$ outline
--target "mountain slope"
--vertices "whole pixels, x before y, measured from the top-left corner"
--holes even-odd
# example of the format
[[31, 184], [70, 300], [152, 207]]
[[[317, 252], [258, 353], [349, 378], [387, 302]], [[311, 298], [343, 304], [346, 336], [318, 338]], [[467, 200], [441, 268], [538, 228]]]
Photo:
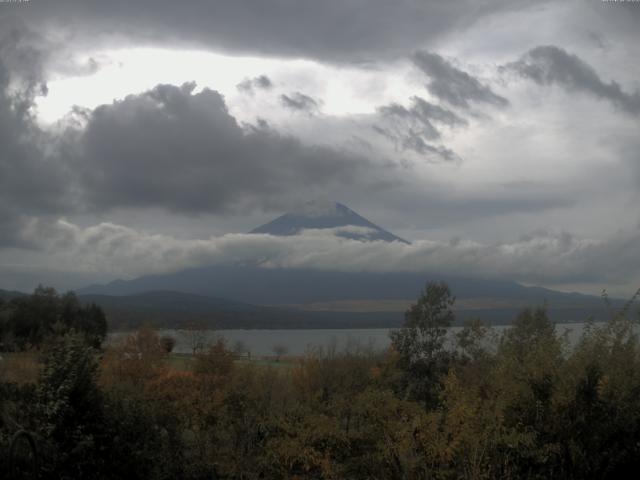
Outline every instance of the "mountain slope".
[[26, 296], [27, 294], [21, 292], [13, 291], [9, 291], [0, 289], [0, 298], [4, 301], [9, 301], [15, 298], [20, 298]]
[[254, 229], [249, 233], [268, 234], [278, 236], [286, 236], [295, 235], [306, 229], [330, 229], [350, 227], [361, 227], [365, 231], [347, 230], [338, 231], [338, 235], [346, 238], [369, 241], [378, 240], [390, 242], [397, 241], [408, 244], [409, 242], [387, 231], [358, 214], [343, 204], [330, 202], [326, 204], [310, 203], [299, 211], [285, 214], [268, 223]]
[[482, 297], [516, 299], [534, 302], [553, 301], [602, 303], [598, 297], [559, 292], [539, 287], [525, 287], [513, 281], [464, 278], [436, 274], [405, 272], [346, 272], [326, 270], [286, 268], [264, 268], [252, 266], [218, 265], [209, 267], [191, 268], [172, 273], [149, 275], [130, 280], [117, 280], [104, 285], [93, 285], [77, 291], [82, 294], [132, 295], [148, 291], [169, 290], [228, 299], [235, 301], [266, 305], [297, 304], [357, 299], [415, 299], [427, 281], [440, 280], [447, 282], [457, 298], [473, 298]]
[[[522, 307], [528, 305], [547, 305], [557, 321], [583, 321], [591, 314], [601, 319], [606, 318], [606, 312], [599, 297], [559, 292], [539, 287], [526, 287], [511, 281], [460, 278], [435, 274], [431, 275], [419, 273], [374, 273], [265, 268], [228, 265], [202, 268], [193, 268], [169, 274], [147, 276], [128, 281], [119, 280], [105, 285], [96, 285], [79, 290], [78, 294], [135, 295], [154, 290], [169, 290], [211, 297], [223, 298], [254, 305], [295, 306], [301, 311], [306, 310], [300, 317], [318, 319], [314, 314], [326, 307], [316, 305], [309, 310], [304, 304], [316, 304], [320, 302], [337, 302], [351, 300], [406, 300], [407, 304], [415, 300], [428, 280], [443, 280], [449, 284], [461, 307], [467, 305], [460, 314], [460, 318], [477, 317], [492, 323], [504, 323], [512, 320]], [[330, 317], [337, 322], [348, 318], [337, 314], [355, 312], [338, 312], [329, 305], [326, 309], [337, 315], [329, 316], [325, 310], [325, 319]], [[373, 304], [368, 313], [361, 312], [363, 316], [393, 312], [380, 312]], [[400, 315], [384, 317], [402, 319], [399, 307]], [[260, 325], [269, 325], [268, 321]]]
[[401, 324], [402, 316], [399, 312], [376, 312], [372, 313], [340, 312], [307, 312], [295, 309], [260, 306], [174, 291], [150, 291], [138, 294], [121, 296], [99, 295], [91, 294], [78, 296], [81, 302], [97, 304], [105, 311], [110, 330], [122, 330], [136, 327], [145, 323], [151, 324], [156, 328], [191, 328], [237, 329], [258, 328], [264, 329], [289, 328], [303, 329], [308, 328], [353, 328], [396, 327]]

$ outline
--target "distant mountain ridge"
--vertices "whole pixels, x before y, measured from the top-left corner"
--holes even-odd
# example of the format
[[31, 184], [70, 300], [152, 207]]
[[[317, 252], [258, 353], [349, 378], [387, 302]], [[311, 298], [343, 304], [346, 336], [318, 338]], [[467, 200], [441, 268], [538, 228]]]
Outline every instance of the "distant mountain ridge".
[[[337, 231], [337, 235], [346, 238], [367, 241], [373, 241], [380, 240], [388, 242], [398, 241], [409, 245], [409, 242], [378, 226], [355, 212], [343, 204], [335, 202], [310, 202], [297, 211], [286, 213], [270, 222], [254, 229], [249, 232], [255, 234], [268, 234], [276, 236], [287, 236], [296, 235], [306, 229], [345, 229]], [[357, 229], [348, 229], [348, 227], [360, 227], [361, 231]]]
[[246, 329], [259, 328], [263, 329], [292, 328], [302, 329], [309, 328], [355, 328], [392, 327], [401, 325], [402, 315], [396, 312], [383, 312], [372, 314], [344, 312], [305, 312], [290, 308], [283, 308], [255, 305], [212, 297], [175, 291], [161, 290], [121, 296], [86, 294], [78, 296], [82, 303], [95, 303], [105, 311], [111, 330], [124, 330], [136, 327], [146, 322], [157, 328], [185, 328]]
[[418, 272], [350, 272], [296, 268], [265, 268], [254, 266], [227, 265], [190, 268], [171, 273], [147, 275], [131, 280], [116, 280], [103, 285], [93, 285], [77, 290], [79, 294], [131, 295], [151, 291], [175, 291], [222, 298], [234, 301], [265, 305], [297, 304], [358, 299], [416, 299], [427, 281], [446, 281], [454, 294], [459, 298], [491, 297], [524, 300], [535, 303], [564, 301], [599, 304], [603, 301], [598, 297], [574, 293], [564, 293], [540, 287], [528, 287], [506, 280], [464, 278], [434, 273]]
[[[395, 308], [380, 308], [385, 302], [364, 300], [347, 302], [267, 306], [225, 299], [210, 295], [167, 290], [150, 290], [128, 293], [138, 288], [152, 287], [153, 283], [133, 283], [118, 281], [106, 286], [78, 290], [79, 300], [85, 304], [94, 303], [102, 307], [107, 315], [110, 330], [127, 330], [148, 323], [157, 328], [175, 328], [252, 329], [392, 328], [401, 326], [405, 309], [415, 301], [415, 297], [387, 302], [393, 304]], [[513, 284], [514, 290], [502, 289], [504, 296], [500, 302], [488, 295], [492, 292], [497, 294], [499, 284], [486, 285], [482, 288], [474, 288], [474, 284], [449, 278], [448, 282], [459, 296], [454, 308], [457, 325], [467, 320], [477, 318], [489, 324], [510, 324], [525, 306], [541, 305], [545, 301], [549, 315], [553, 321], [565, 323], [585, 321], [589, 317], [599, 320], [606, 320], [610, 314], [600, 298], [576, 294], [566, 294], [545, 289], [524, 287]], [[0, 297], [6, 301], [28, 295], [20, 292], [0, 291]], [[409, 285], [406, 279], [388, 295], [401, 295]], [[288, 277], [289, 270], [280, 281], [299, 283], [301, 276]], [[246, 280], [256, 271], [250, 269], [245, 271], [238, 278]], [[335, 292], [328, 291], [318, 298], [328, 298], [335, 296]], [[110, 294], [87, 293], [92, 290], [110, 290]], [[322, 278], [315, 277], [314, 281], [330, 279], [336, 280], [336, 275]], [[254, 285], [247, 290], [248, 296], [255, 295]], [[619, 308], [623, 301], [612, 300], [614, 307]], [[176, 277], [166, 283], [176, 285]], [[347, 290], [344, 294], [357, 294], [352, 290]], [[338, 308], [355, 304], [356, 308]], [[273, 294], [273, 289], [266, 288], [268, 294]], [[349, 276], [345, 279], [350, 282], [355, 278]], [[285, 294], [281, 299], [293, 297]], [[386, 279], [399, 280], [398, 276]], [[470, 297], [471, 293], [481, 297]], [[296, 272], [304, 276], [306, 272]]]
[[[230, 303], [249, 304], [255, 309], [262, 309], [252, 328], [308, 328], [334, 328], [373, 325], [398, 326], [402, 320], [402, 311], [378, 311], [373, 301], [369, 312], [339, 311], [328, 303], [355, 300], [366, 304], [366, 299], [379, 300], [415, 300], [428, 280], [442, 280], [448, 283], [460, 306], [471, 303], [471, 307], [463, 308], [456, 313], [457, 319], [478, 318], [488, 323], [510, 323], [524, 306], [540, 306], [546, 304], [553, 320], [559, 322], [586, 321], [590, 315], [601, 321], [609, 317], [601, 298], [595, 296], [560, 292], [539, 287], [528, 287], [504, 280], [473, 279], [421, 273], [379, 273], [324, 271], [305, 269], [267, 268], [227, 265], [187, 269], [179, 272], [146, 276], [127, 281], [118, 280], [105, 285], [94, 285], [77, 291], [82, 297], [88, 299], [98, 294], [114, 297], [127, 297], [141, 295], [151, 291], [170, 291], [220, 299]], [[243, 312], [238, 318], [238, 328], [245, 328], [250, 317]], [[478, 306], [477, 299], [493, 299], [495, 307]], [[231, 328], [230, 316], [224, 326], [216, 328]], [[316, 305], [326, 301], [326, 312]], [[176, 310], [168, 301], [166, 308]]]
[[0, 289], [0, 297], [3, 301], [7, 301], [11, 300], [15, 298], [20, 298], [26, 296], [26, 294], [21, 292], [4, 290]]

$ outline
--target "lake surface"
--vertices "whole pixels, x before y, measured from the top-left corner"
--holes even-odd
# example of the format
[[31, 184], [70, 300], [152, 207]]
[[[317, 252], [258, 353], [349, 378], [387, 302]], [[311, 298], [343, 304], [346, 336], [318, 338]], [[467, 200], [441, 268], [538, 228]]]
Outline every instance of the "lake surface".
[[[228, 344], [229, 348], [233, 349], [238, 343], [242, 343], [245, 351], [250, 352], [254, 356], [274, 356], [274, 347], [282, 346], [288, 355], [302, 355], [314, 348], [330, 349], [334, 348], [338, 351], [342, 351], [348, 348], [371, 348], [375, 350], [381, 350], [387, 348], [390, 343], [389, 332], [394, 329], [380, 328], [378, 329], [305, 329], [261, 330], [257, 329], [247, 330], [194, 331], [180, 330], [160, 330], [159, 334], [173, 337], [176, 341], [174, 353], [191, 353], [194, 342], [199, 342], [205, 345], [216, 342], [219, 337], [224, 337]], [[556, 330], [559, 335], [567, 332], [569, 343], [574, 344], [578, 341], [587, 323], [556, 324]], [[123, 332], [114, 332], [109, 335], [109, 342], [116, 343], [122, 340], [129, 333]], [[496, 326], [492, 328], [495, 333], [499, 334], [510, 326]], [[453, 327], [449, 330], [451, 336], [460, 331], [462, 327]]]

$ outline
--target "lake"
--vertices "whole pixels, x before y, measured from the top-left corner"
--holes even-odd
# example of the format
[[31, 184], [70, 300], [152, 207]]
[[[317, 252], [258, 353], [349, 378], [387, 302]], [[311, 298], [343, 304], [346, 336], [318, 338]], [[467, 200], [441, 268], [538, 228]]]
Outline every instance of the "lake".
[[[176, 342], [174, 353], [191, 353], [194, 341], [200, 342], [205, 345], [215, 342], [219, 337], [224, 337], [232, 350], [240, 341], [246, 350], [254, 356], [274, 356], [274, 347], [283, 346], [288, 355], [303, 355], [310, 349], [321, 347], [322, 349], [334, 348], [338, 351], [356, 347], [371, 348], [378, 350], [386, 349], [390, 345], [389, 332], [393, 329], [383, 328], [375, 329], [300, 329], [262, 330], [258, 329], [244, 330], [209, 330], [196, 332], [185, 330], [160, 330], [159, 335], [175, 337]], [[586, 323], [565, 323], [556, 325], [557, 333], [562, 334], [567, 330], [569, 343], [574, 344], [578, 341]], [[109, 343], [116, 343], [129, 333], [123, 332], [114, 332], [109, 335]], [[496, 326], [492, 329], [499, 334], [510, 326]], [[460, 331], [462, 327], [451, 327], [450, 336]]]

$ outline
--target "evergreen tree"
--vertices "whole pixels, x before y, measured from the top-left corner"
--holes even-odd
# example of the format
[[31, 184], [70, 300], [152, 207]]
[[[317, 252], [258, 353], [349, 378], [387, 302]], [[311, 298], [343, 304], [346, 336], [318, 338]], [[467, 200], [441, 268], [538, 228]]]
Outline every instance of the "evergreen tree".
[[99, 453], [102, 447], [100, 439], [104, 424], [102, 397], [96, 382], [98, 367], [94, 350], [87, 345], [82, 335], [72, 334], [63, 337], [54, 342], [45, 353], [43, 369], [37, 392], [39, 424], [39, 433], [46, 445], [45, 469], [52, 478], [95, 478], [94, 473], [100, 471]]
[[392, 346], [399, 355], [399, 366], [405, 373], [405, 387], [410, 397], [423, 401], [427, 407], [433, 406], [437, 398], [437, 389], [440, 377], [447, 372], [449, 356], [444, 347], [447, 332], [447, 328], [451, 326], [454, 320], [452, 309], [455, 299], [451, 294], [449, 287], [444, 282], [429, 282], [415, 304], [408, 309], [405, 314], [405, 322], [402, 328], [391, 333]]

